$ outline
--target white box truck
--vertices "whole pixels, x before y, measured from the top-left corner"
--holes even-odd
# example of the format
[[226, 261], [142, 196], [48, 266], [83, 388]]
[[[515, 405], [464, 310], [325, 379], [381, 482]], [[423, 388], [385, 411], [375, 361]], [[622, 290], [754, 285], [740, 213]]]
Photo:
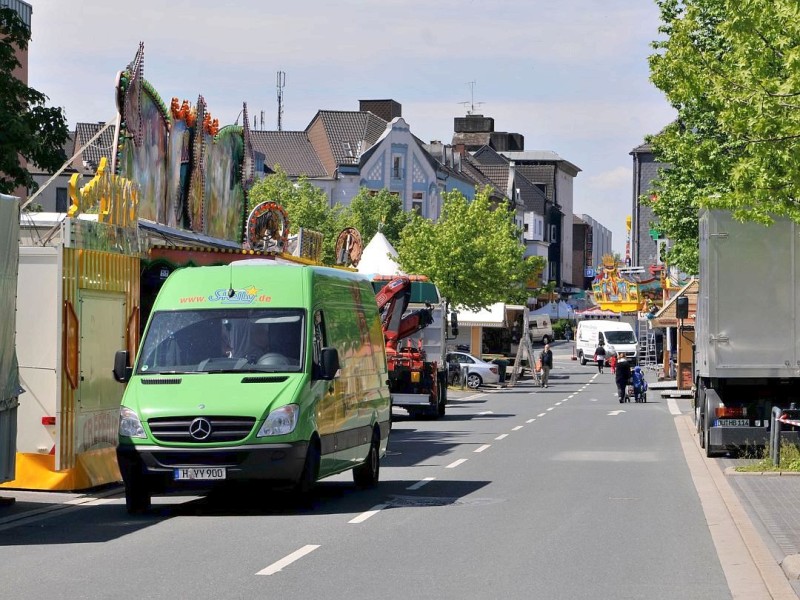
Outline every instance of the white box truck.
[[784, 218], [777, 218], [769, 228], [753, 222], [741, 223], [724, 211], [703, 210], [699, 218], [699, 289], [695, 327], [696, 335], [694, 386], [695, 421], [701, 445], [708, 456], [767, 444], [769, 440], [769, 425], [772, 406], [788, 408], [791, 402], [800, 402], [800, 297], [798, 283], [800, 264], [800, 226]]

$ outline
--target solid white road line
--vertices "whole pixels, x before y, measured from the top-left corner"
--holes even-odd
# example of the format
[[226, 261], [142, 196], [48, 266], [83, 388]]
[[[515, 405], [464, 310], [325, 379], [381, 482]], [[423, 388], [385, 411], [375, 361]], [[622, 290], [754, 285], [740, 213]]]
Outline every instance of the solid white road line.
[[375, 515], [388, 506], [387, 504], [380, 504], [375, 506], [371, 509], [362, 513], [356, 517], [347, 522], [349, 523], [354, 524], [360, 523]]
[[256, 575], [271, 575], [280, 571], [285, 567], [313, 551], [320, 547], [319, 545], [307, 545], [256, 573]]
[[670, 414], [674, 415], [678, 415], [682, 414], [680, 410], [677, 405], [677, 403], [674, 398], [668, 398], [667, 404]]
[[467, 461], [467, 459], [459, 459], [444, 467], [450, 469], [455, 468], [460, 465]]
[[477, 453], [478, 453], [482, 452], [487, 449], [491, 447], [491, 445], [490, 444], [486, 444], [477, 448], [472, 452]]
[[406, 488], [408, 490], [416, 490], [421, 488], [421, 487], [436, 479], [433, 477], [427, 477]]
[[508, 436], [509, 434], [504, 433], [496, 437], [495, 440], [501, 440]]

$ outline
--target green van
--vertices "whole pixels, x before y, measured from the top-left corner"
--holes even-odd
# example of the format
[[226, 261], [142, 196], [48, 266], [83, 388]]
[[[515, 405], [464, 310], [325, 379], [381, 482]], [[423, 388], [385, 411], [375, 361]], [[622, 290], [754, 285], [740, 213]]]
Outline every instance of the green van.
[[336, 269], [255, 259], [219, 266], [183, 268], [171, 274], [157, 296], [133, 368], [126, 351], [116, 352], [114, 378], [127, 384], [121, 404], [117, 457], [124, 482], [128, 512], [147, 511], [153, 494], [169, 490], [208, 487], [230, 480], [259, 480], [289, 487], [306, 494], [317, 480], [352, 468], [355, 483], [361, 487], [376, 486], [389, 435], [391, 410], [383, 334], [371, 283], [359, 274]]

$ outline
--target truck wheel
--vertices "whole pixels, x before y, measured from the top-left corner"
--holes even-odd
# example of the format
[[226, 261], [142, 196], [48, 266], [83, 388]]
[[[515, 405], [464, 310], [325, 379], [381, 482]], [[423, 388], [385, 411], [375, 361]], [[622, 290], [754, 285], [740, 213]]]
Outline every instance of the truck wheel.
[[581, 366], [585, 366], [587, 363], [586, 359], [582, 351], [579, 351], [579, 359]]
[[125, 491], [126, 509], [129, 514], [141, 514], [147, 512], [151, 507], [152, 491], [143, 476], [131, 476], [125, 483]]
[[706, 457], [714, 457], [717, 451], [713, 451], [710, 443], [709, 422], [709, 415], [710, 413], [708, 403], [706, 399], [705, 404], [705, 412], [703, 415], [703, 427], [701, 441], [701, 447], [705, 449], [705, 453]]
[[380, 468], [380, 438], [376, 429], [373, 434], [369, 452], [364, 463], [358, 466], [353, 469], [353, 476], [354, 482], [359, 488], [366, 489], [374, 487], [378, 484]]
[[308, 496], [315, 486], [319, 474], [320, 460], [321, 452], [317, 438], [312, 438], [309, 444], [303, 468], [300, 477], [296, 483], [293, 490], [296, 495], [303, 497]]
[[447, 389], [445, 379], [445, 377], [440, 377], [439, 380], [438, 392], [437, 407], [437, 417], [441, 418], [445, 416], [446, 409], [447, 393]]

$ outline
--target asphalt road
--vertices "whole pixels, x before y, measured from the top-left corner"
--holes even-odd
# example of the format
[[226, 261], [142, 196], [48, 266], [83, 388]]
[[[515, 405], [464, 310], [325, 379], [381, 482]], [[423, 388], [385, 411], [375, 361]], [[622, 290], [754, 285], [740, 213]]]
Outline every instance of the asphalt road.
[[649, 599], [723, 599], [732, 597], [666, 401], [652, 393], [647, 404], [618, 404], [611, 375], [573, 361], [558, 347], [550, 387], [463, 391], [454, 392], [444, 420], [411, 420], [398, 410], [378, 489], [359, 492], [348, 474], [321, 481], [311, 506], [297, 506], [285, 498], [253, 489], [234, 489], [204, 497], [156, 497], [152, 515], [130, 518], [117, 488], [70, 500], [64, 494], [38, 514], [12, 520], [0, 518], [0, 598], [348, 598], [434, 598]]

